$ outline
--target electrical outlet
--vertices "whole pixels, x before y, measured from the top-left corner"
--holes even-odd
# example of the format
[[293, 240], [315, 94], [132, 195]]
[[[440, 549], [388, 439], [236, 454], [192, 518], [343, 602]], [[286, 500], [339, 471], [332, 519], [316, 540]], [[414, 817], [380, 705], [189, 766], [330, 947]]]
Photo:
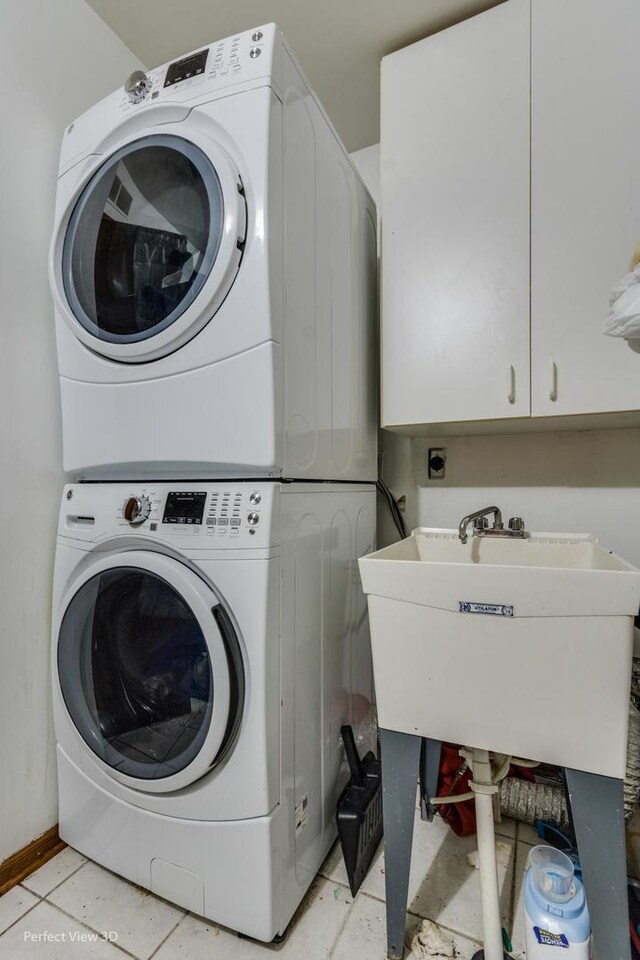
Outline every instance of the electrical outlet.
[[429, 448], [427, 460], [428, 474], [428, 479], [444, 479], [446, 471], [446, 448]]

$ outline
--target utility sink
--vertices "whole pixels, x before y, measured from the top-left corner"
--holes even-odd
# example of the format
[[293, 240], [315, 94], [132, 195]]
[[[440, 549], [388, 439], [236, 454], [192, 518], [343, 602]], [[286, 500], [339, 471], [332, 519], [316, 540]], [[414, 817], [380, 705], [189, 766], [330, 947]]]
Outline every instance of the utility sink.
[[419, 528], [404, 540], [359, 560], [363, 588], [368, 597], [379, 726], [384, 728], [482, 748], [618, 778], [625, 774], [634, 618], [640, 605], [640, 570], [604, 548], [589, 534], [535, 533], [521, 539], [471, 535], [463, 545], [456, 530]]

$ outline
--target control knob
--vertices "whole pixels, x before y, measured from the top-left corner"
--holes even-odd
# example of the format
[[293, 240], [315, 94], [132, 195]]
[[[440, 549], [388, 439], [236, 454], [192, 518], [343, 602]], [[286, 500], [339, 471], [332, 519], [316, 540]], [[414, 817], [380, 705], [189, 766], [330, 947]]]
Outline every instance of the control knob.
[[129, 522], [131, 526], [137, 526], [143, 523], [149, 516], [151, 509], [151, 503], [148, 497], [144, 496], [137, 497], [133, 496], [127, 499], [123, 507], [123, 517]]
[[247, 517], [248, 522], [250, 526], [254, 526], [258, 523], [260, 518], [258, 512], [250, 512]]
[[152, 86], [152, 82], [142, 70], [135, 70], [129, 77], [125, 83], [124, 89], [131, 102], [135, 104], [143, 100], [149, 92]]

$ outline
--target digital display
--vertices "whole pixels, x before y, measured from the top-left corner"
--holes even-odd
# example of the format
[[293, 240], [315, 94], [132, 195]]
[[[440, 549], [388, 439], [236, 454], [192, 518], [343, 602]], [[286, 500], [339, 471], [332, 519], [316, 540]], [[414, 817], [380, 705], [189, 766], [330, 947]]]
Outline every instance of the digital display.
[[206, 498], [206, 492], [181, 492], [168, 492], [162, 522], [172, 524], [202, 525]]
[[209, 51], [208, 48], [197, 53], [191, 55], [179, 61], [174, 62], [168, 67], [164, 83], [164, 88], [192, 77], [200, 75], [204, 72]]

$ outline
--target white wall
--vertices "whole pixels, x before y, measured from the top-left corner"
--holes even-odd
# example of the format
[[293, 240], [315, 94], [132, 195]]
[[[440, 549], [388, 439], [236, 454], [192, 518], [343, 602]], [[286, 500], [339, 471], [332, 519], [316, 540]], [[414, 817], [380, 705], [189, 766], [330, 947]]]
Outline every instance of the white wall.
[[[407, 495], [406, 521], [409, 529], [418, 526], [455, 527], [466, 513], [494, 503], [501, 508], [506, 519], [513, 515], [523, 516], [529, 529], [544, 531], [589, 532], [596, 534], [603, 544], [640, 566], [640, 429], [627, 429], [461, 438], [410, 439], [381, 430], [382, 475], [397, 495]], [[379, 145], [375, 145], [351, 155], [374, 197], [379, 197]], [[427, 454], [430, 446], [447, 448], [446, 478], [442, 480], [428, 480]], [[379, 544], [395, 539], [396, 533], [386, 517], [380, 517]]]
[[[409, 510], [418, 525], [456, 527], [463, 515], [495, 502], [502, 510], [505, 520], [514, 515], [523, 516], [528, 529], [543, 531], [588, 532], [596, 534], [602, 543], [640, 566], [640, 430], [632, 429], [484, 437], [411, 440], [411, 472], [405, 472], [411, 498]], [[446, 477], [442, 480], [429, 480], [427, 476], [427, 458], [429, 446], [447, 447]]]
[[52, 309], [47, 276], [47, 254], [53, 216], [58, 149], [63, 130], [71, 120], [123, 81], [140, 62], [82, 0], [3, 0], [0, 57], [3, 77], [2, 106], [3, 145], [0, 184], [0, 309], [2, 336], [0, 359], [0, 731], [0, 862], [57, 823], [56, 784], [49, 697], [50, 603], [56, 522], [62, 484], [59, 405]]

